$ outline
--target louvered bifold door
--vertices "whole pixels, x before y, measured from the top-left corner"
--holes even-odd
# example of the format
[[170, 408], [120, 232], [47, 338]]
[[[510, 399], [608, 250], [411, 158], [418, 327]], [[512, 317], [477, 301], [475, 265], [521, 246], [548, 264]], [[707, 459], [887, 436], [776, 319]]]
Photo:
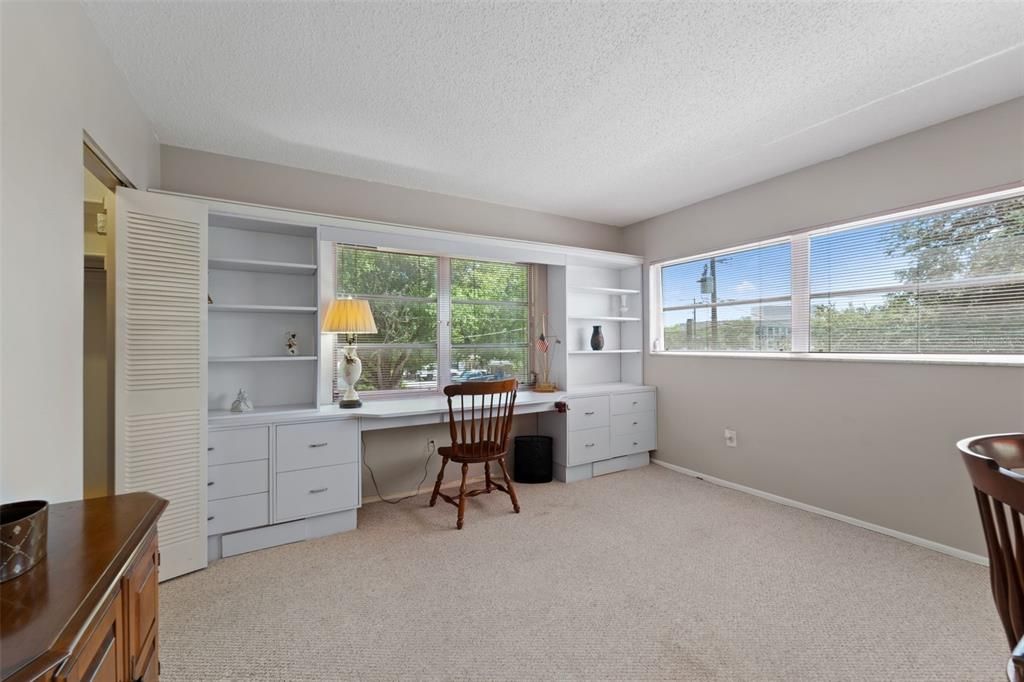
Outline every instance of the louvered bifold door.
[[170, 501], [158, 525], [161, 558], [160, 577], [161, 581], [207, 566], [206, 511], [206, 327], [207, 284], [206, 275], [207, 210], [202, 205], [185, 200], [121, 188], [117, 193], [116, 248], [114, 264], [116, 275], [116, 395], [115, 409], [116, 493], [148, 491]]

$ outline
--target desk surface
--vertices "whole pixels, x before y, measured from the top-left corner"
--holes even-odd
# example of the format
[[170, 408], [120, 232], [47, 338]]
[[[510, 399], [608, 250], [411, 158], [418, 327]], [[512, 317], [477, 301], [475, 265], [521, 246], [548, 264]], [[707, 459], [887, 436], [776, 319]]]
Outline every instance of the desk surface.
[[[409, 418], [425, 418], [448, 414], [447, 398], [439, 393], [424, 396], [378, 399], [364, 399], [362, 408], [343, 409], [335, 405], [323, 406], [319, 408], [300, 408], [275, 406], [257, 409], [247, 413], [233, 413], [229, 411], [209, 411], [210, 426], [221, 427], [279, 421], [328, 418], [337, 419], [396, 419], [395, 427], [409, 425]], [[654, 391], [653, 387], [634, 384], [615, 383], [584, 386], [568, 391], [545, 393], [524, 390], [518, 391], [515, 409], [515, 414], [527, 414], [554, 410], [554, 403], [562, 400], [600, 394], [640, 391]], [[383, 423], [370, 428], [388, 428]]]

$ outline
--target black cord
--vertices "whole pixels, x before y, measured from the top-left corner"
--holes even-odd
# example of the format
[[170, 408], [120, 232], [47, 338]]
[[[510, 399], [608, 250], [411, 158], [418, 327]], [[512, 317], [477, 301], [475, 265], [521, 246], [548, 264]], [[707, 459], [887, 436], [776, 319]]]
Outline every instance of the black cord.
[[396, 499], [387, 499], [380, 493], [379, 486], [376, 480], [374, 472], [367, 459], [366, 454], [365, 438], [361, 437], [361, 443], [363, 455], [363, 464], [369, 472], [375, 491], [376, 496], [383, 502], [394, 505], [417, 496], [421, 494], [421, 487], [427, 478], [429, 471], [429, 463], [431, 458], [434, 454], [434, 447], [431, 445], [424, 463], [424, 474], [417, 485], [415, 493]]

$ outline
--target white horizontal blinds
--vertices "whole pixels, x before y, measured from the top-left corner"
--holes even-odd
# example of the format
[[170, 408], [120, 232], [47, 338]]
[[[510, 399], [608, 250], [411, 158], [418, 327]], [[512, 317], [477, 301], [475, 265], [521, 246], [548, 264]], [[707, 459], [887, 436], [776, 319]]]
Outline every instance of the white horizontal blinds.
[[458, 259], [450, 259], [451, 337], [451, 380], [455, 382], [492, 379], [514, 376], [524, 383], [528, 381], [530, 369], [530, 265]]
[[[415, 255], [340, 245], [336, 245], [337, 295], [369, 300], [378, 330], [376, 335], [360, 335], [357, 339], [359, 356], [363, 363], [363, 370], [357, 391], [433, 390], [438, 389], [438, 321], [439, 259], [433, 256]], [[339, 334], [334, 344], [334, 399], [339, 397], [338, 364], [341, 360], [345, 343], [344, 336]]]
[[115, 488], [118, 493], [145, 491], [164, 497], [170, 503], [158, 524], [163, 558], [160, 579], [165, 580], [206, 566], [206, 428], [206, 210], [196, 203], [120, 188], [116, 197], [115, 312], [117, 326], [115, 364]]
[[812, 236], [810, 243], [810, 345], [813, 352], [880, 353], [926, 353], [1011, 354], [1024, 352], [1024, 197], [1018, 196], [859, 228], [840, 230]]
[[787, 241], [721, 253], [661, 267], [663, 337], [665, 351], [789, 351], [791, 347], [791, 244]]

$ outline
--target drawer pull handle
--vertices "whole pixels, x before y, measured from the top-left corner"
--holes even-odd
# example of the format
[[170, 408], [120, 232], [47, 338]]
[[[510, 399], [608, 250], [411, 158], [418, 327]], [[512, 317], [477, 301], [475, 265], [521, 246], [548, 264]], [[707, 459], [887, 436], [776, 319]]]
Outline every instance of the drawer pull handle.
[[309, 490], [310, 495], [311, 494], [317, 494], [322, 493], [327, 491], [328, 490], [329, 489], [326, 487], [314, 489]]
[[208, 481], [208, 487], [212, 486], [216, 483], [213, 481]]
[[638, 401], [632, 401], [632, 405], [637, 405], [639, 404]]
[[638, 442], [634, 441], [633, 441], [632, 445], [634, 446], [638, 446]]
[[587, 416], [592, 416], [596, 413], [593, 411], [586, 411], [584, 414]]
[[584, 445], [586, 448], [590, 448], [595, 446], [595, 443], [588, 443]]
[[637, 421], [633, 421], [632, 424], [633, 425], [635, 426], [639, 424], [638, 423]]
[[318, 443], [314, 443], [309, 445], [310, 448], [318, 448], [327, 446], [329, 444], [326, 442], [322, 442]]
[[208, 446], [207, 451], [210, 452], [214, 451], [215, 448], [213, 447], [209, 447]]
[[208, 516], [207, 519], [207, 521], [211, 521], [215, 519], [215, 516]]

